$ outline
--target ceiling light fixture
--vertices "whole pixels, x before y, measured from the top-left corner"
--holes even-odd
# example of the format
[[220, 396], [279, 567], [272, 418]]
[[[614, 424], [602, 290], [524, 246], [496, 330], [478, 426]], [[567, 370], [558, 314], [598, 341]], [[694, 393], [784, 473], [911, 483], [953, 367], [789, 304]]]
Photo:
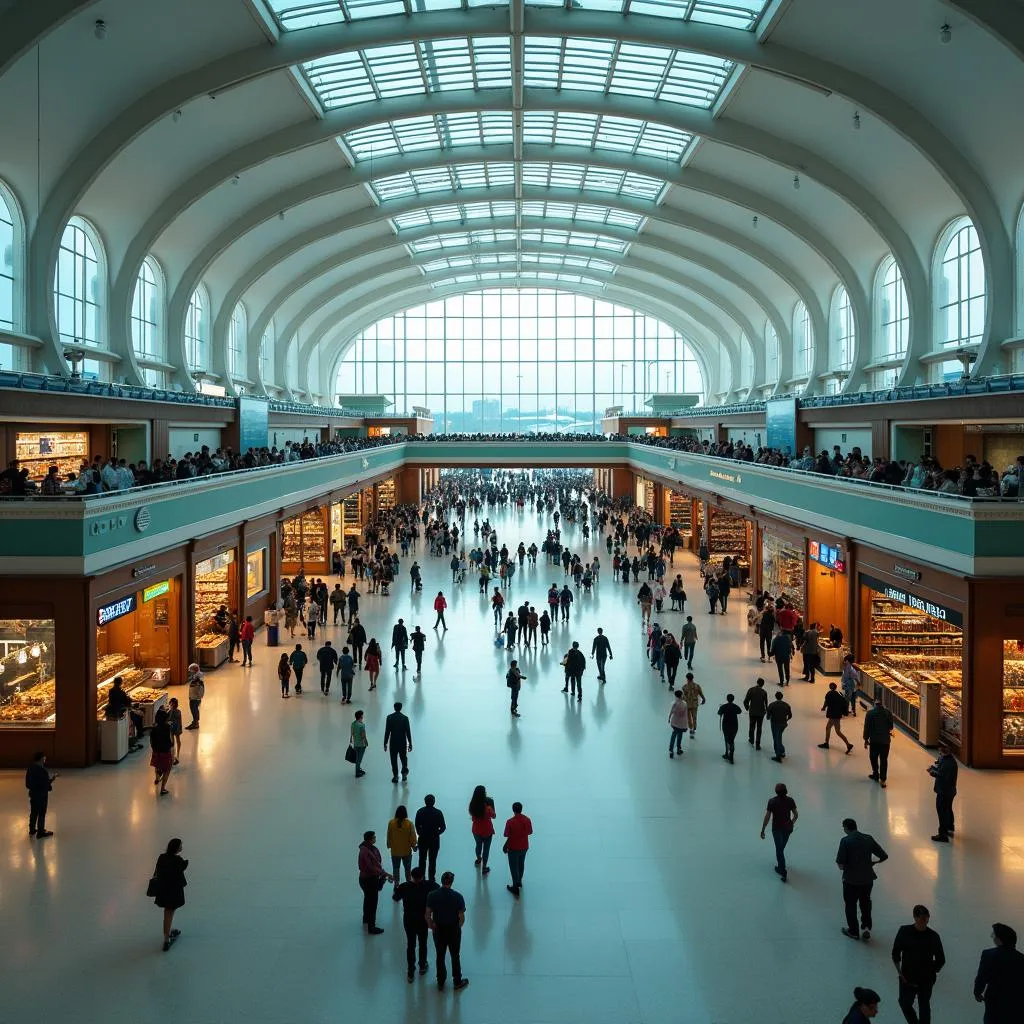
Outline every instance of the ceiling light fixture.
[[278, 216], [279, 220], [283, 221], [285, 218], [285, 211], [283, 210], [281, 211], [280, 211]]
[[947, 22], [942, 25], [939, 31], [941, 44], [948, 44], [951, 42], [952, 34], [950, 25]]
[[107, 31], [107, 26], [105, 20], [99, 19], [94, 22], [94, 34], [96, 39], [102, 40], [106, 37]]
[[179, 108], [173, 111], [171, 116], [172, 122], [176, 123], [179, 122], [182, 116], [182, 112]]
[[234, 185], [238, 185], [240, 181], [240, 176], [236, 173], [232, 178], [232, 184]]
[[752, 219], [753, 228], [756, 230], [758, 226], [759, 220], [758, 216], [754, 215]]
[[801, 186], [800, 177], [798, 173], [794, 174], [793, 181], [793, 186], [794, 190], [799, 190]]
[[861, 128], [861, 117], [859, 111], [855, 111], [852, 121], [853, 129], [859, 131]]

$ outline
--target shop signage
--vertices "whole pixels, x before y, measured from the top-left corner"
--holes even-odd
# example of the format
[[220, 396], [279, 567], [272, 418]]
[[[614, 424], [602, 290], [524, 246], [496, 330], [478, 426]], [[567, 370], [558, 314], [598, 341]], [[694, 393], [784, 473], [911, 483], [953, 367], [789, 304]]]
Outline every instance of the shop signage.
[[169, 581], [163, 581], [146, 588], [143, 592], [143, 602], [145, 603], [168, 592], [170, 588]]
[[132, 571], [132, 577], [136, 579], [149, 575], [156, 571], [157, 567], [155, 563], [151, 563], [136, 567]]
[[732, 484], [742, 484], [742, 478], [740, 474], [734, 474], [725, 472], [715, 469], [710, 469], [709, 474], [710, 478], [720, 480]]
[[831, 545], [816, 541], [808, 541], [808, 558], [836, 572], [845, 573], [846, 567], [844, 554], [841, 548]]
[[917, 581], [921, 580], [922, 576], [921, 572], [898, 563], [894, 563], [893, 568], [893, 572], [897, 575], [908, 580]]
[[930, 601], [901, 588], [888, 584], [869, 576], [861, 574], [862, 583], [872, 589], [883, 594], [887, 599], [901, 603], [924, 613], [933, 618], [948, 622], [953, 625], [963, 627], [963, 617], [960, 612]]
[[128, 597], [99, 607], [97, 613], [97, 626], [102, 626], [135, 610], [137, 606], [137, 596], [133, 594]]

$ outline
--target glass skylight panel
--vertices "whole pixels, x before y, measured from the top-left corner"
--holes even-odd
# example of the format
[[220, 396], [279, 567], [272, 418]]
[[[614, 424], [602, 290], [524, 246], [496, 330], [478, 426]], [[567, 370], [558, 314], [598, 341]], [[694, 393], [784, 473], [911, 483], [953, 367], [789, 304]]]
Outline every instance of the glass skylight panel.
[[515, 183], [514, 165], [509, 163], [465, 164], [435, 168], [428, 168], [392, 175], [373, 181], [369, 187], [379, 202], [385, 202], [389, 200], [444, 191], [509, 186]]
[[513, 140], [513, 122], [511, 112], [467, 112], [410, 118], [373, 124], [345, 133], [341, 138], [357, 160], [431, 149], [449, 149], [465, 145], [481, 146], [487, 144], [511, 144]]
[[523, 183], [527, 185], [607, 192], [618, 195], [624, 193], [634, 198], [656, 200], [666, 185], [664, 181], [633, 172], [629, 172], [571, 164], [527, 162], [523, 164]]
[[523, 123], [523, 137], [525, 143], [582, 146], [592, 149], [605, 149], [679, 161], [693, 136], [670, 127], [639, 120], [590, 114], [546, 111], [526, 111]]
[[514, 244], [516, 240], [516, 231], [512, 229], [492, 229], [433, 236], [408, 243], [409, 252], [415, 255], [438, 250], [483, 245]]
[[506, 218], [514, 217], [516, 212], [516, 204], [510, 200], [500, 202], [482, 202], [463, 204], [450, 204], [398, 215], [391, 220], [394, 228], [399, 231], [431, 224], [440, 224], [483, 219]]
[[[268, 0], [268, 4], [282, 30], [292, 30], [345, 21], [352, 21], [397, 14], [405, 14], [407, 10], [404, 0], [317, 0]], [[461, 0], [408, 0], [408, 9], [411, 14], [461, 8]], [[489, 0], [494, 4], [498, 0]]]
[[520, 257], [523, 264], [533, 264], [545, 266], [557, 266], [584, 269], [610, 274], [615, 272], [616, 268], [615, 264], [603, 259], [570, 255], [563, 255], [551, 253], [523, 252]]
[[402, 42], [318, 58], [301, 66], [326, 110], [374, 100], [458, 90], [509, 88], [511, 83], [510, 41], [508, 37], [480, 37]]
[[639, 230], [647, 218], [640, 215], [589, 204], [577, 204], [562, 202], [528, 200], [522, 203], [522, 213], [524, 217], [535, 217], [549, 219], [558, 219], [607, 224]]
[[524, 77], [528, 87], [608, 93], [656, 99], [708, 109], [714, 103], [734, 65], [726, 59], [672, 48], [604, 40], [527, 36], [525, 42]]
[[526, 229], [521, 232], [523, 243], [530, 242], [563, 246], [600, 249], [621, 254], [625, 253], [629, 243], [609, 236], [584, 232], [541, 228], [543, 229]]

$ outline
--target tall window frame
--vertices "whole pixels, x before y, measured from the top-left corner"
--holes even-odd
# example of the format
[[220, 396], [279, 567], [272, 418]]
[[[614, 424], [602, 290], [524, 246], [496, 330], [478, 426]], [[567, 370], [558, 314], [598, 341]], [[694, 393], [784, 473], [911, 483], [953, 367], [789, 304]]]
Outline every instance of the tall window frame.
[[987, 302], [986, 270], [979, 237], [973, 222], [964, 216], [952, 222], [942, 233], [936, 246], [933, 287], [937, 308], [936, 324], [938, 348], [954, 349], [980, 343], [984, 333]]
[[[18, 334], [22, 330], [23, 316], [25, 238], [24, 219], [19, 202], [12, 189], [0, 178], [0, 330]], [[28, 350], [12, 342], [2, 342], [0, 346], [0, 370], [23, 371], [29, 368]]]
[[856, 327], [854, 313], [849, 294], [844, 285], [840, 283], [833, 292], [830, 314], [830, 343], [829, 370], [851, 370], [856, 346]]
[[778, 386], [780, 379], [780, 360], [779, 339], [776, 329], [771, 320], [766, 320], [764, 330], [765, 358], [765, 386]]
[[793, 319], [793, 377], [798, 378], [806, 378], [810, 376], [814, 359], [814, 330], [809, 311], [803, 300], [798, 300], [794, 308]]
[[748, 394], [753, 384], [755, 361], [753, 347], [750, 338], [743, 332], [740, 337], [739, 347], [740, 357], [740, 376], [739, 387]]
[[911, 322], [908, 297], [901, 268], [893, 255], [889, 253], [880, 263], [875, 276], [875, 284], [873, 293], [876, 329], [872, 356], [876, 360], [886, 360], [905, 359], [908, 350]]
[[210, 305], [209, 294], [204, 284], [200, 283], [192, 294], [186, 312], [183, 330], [186, 362], [190, 372], [205, 372], [209, 370], [209, 323]]
[[[395, 411], [410, 412], [413, 406], [427, 405], [435, 415], [435, 430], [452, 432], [482, 430], [525, 431], [555, 428], [585, 432], [600, 431], [600, 420], [608, 405], [639, 409], [651, 393], [695, 392], [707, 401], [709, 373], [695, 342], [669, 324], [639, 310], [555, 285], [551, 287], [484, 287], [450, 294], [371, 323], [343, 345], [333, 386], [337, 395], [382, 393], [395, 402]], [[705, 349], [703, 357], [715, 358]]]
[[247, 316], [244, 304], [240, 300], [233, 309], [228, 327], [227, 348], [227, 363], [229, 376], [234, 380], [244, 380], [247, 376], [246, 354], [247, 324]]
[[273, 317], [271, 317], [262, 335], [259, 354], [259, 366], [260, 382], [264, 387], [276, 385], [275, 372], [276, 326]]
[[105, 311], [106, 305], [106, 257], [102, 241], [94, 226], [81, 216], [75, 214], [66, 224], [60, 241], [52, 288], [55, 320], [59, 342], [66, 349], [80, 349], [86, 353], [80, 365], [81, 374], [109, 380], [111, 362], [106, 359], [89, 357], [88, 350], [106, 351]]

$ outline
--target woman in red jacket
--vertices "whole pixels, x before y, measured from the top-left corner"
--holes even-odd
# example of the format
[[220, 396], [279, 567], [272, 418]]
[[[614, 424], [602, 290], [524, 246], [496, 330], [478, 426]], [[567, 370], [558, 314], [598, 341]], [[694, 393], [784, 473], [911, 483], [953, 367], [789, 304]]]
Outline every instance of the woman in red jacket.
[[438, 625], [444, 626], [444, 631], [447, 631], [447, 626], [445, 621], [444, 612], [447, 606], [447, 603], [442, 591], [438, 591], [433, 606], [437, 616], [433, 629], [437, 630]]
[[495, 832], [493, 821], [495, 817], [494, 800], [487, 795], [485, 786], [479, 785], [474, 789], [468, 808], [472, 823], [472, 833], [475, 840], [476, 854], [475, 865], [482, 868], [482, 872], [485, 876], [490, 870], [488, 863], [490, 845]]

